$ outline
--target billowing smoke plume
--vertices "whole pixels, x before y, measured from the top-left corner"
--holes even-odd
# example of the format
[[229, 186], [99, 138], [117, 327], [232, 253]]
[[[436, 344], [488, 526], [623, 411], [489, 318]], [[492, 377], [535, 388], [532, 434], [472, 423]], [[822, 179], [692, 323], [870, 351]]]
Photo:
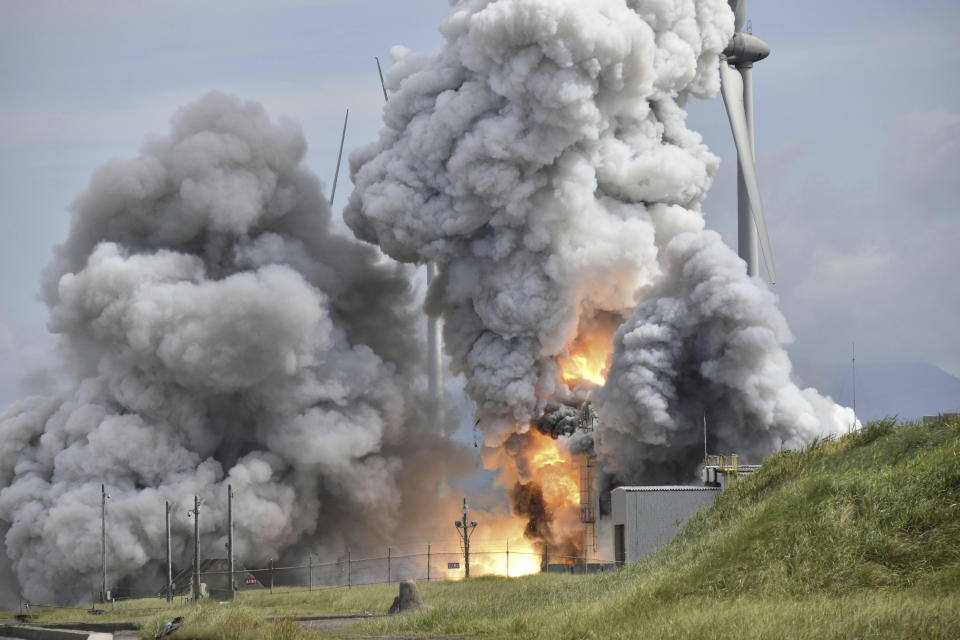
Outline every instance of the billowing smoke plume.
[[551, 402], [567, 403], [579, 393], [562, 381], [557, 365], [599, 317], [634, 318], [620, 331], [605, 391], [596, 395], [603, 467], [627, 482], [646, 481], [650, 470], [672, 459], [685, 480], [700, 457], [690, 455], [690, 443], [701, 438], [702, 414], [731, 423], [717, 440], [723, 445], [760, 454], [783, 441], [798, 441], [846, 426], [841, 411], [812, 391], [800, 392], [790, 381], [788, 360], [782, 348], [789, 334], [769, 292], [746, 276], [744, 264], [705, 229], [700, 206], [719, 161], [686, 126], [682, 105], [691, 97], [711, 97], [719, 90], [718, 59], [733, 33], [733, 15], [723, 0], [463, 0], [440, 27], [447, 43], [428, 56], [396, 48], [387, 86], [392, 90], [379, 139], [350, 156], [355, 187], [344, 216], [355, 233], [400, 261], [436, 260], [444, 274], [429, 291], [433, 308], [444, 315], [446, 348], [477, 404], [488, 445], [499, 446], [544, 414], [562, 419]]
[[854, 427], [852, 411], [836, 405], [812, 389], [801, 390], [790, 381], [791, 364], [782, 346], [791, 339], [787, 324], [776, 307], [774, 295], [747, 277], [741, 260], [713, 232], [681, 233], [668, 243], [663, 252], [665, 275], [639, 306], [634, 316], [618, 330], [608, 383], [594, 394], [603, 427], [596, 447], [605, 471], [619, 478], [642, 478], [652, 482], [670, 482], [690, 474], [691, 463], [702, 456], [704, 444], [701, 426], [708, 419], [708, 442], [716, 453], [736, 451], [756, 460], [782, 445], [799, 446], [824, 433]]
[[23, 595], [42, 601], [88, 597], [99, 588], [101, 481], [108, 486], [108, 586], [134, 592], [160, 588], [160, 562], [164, 556], [164, 500], [174, 503], [174, 556], [180, 565], [191, 556], [192, 523], [184, 517], [195, 493], [203, 499], [200, 518], [204, 557], [224, 555], [226, 484], [235, 488], [236, 549], [239, 560], [255, 567], [292, 549], [339, 548], [347, 533], [355, 545], [392, 533], [404, 488], [398, 482], [409, 423], [416, 423], [409, 392], [421, 353], [418, 316], [404, 269], [381, 265], [376, 250], [329, 232], [330, 213], [318, 181], [302, 164], [306, 146], [299, 128], [288, 122], [273, 123], [258, 104], [214, 93], [176, 113], [169, 135], [147, 140], [138, 158], [111, 162], [99, 169], [72, 205], [73, 227], [44, 274], [43, 295], [50, 309], [50, 329], [59, 335], [78, 384], [57, 397], [32, 397], [16, 403], [0, 416], [0, 529]]

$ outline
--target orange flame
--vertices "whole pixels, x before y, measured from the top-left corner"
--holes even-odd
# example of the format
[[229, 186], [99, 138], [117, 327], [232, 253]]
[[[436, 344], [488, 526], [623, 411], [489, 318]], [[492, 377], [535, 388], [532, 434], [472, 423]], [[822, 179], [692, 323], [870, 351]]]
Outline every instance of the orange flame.
[[[477, 529], [472, 545], [482, 548], [495, 548], [499, 551], [471, 556], [471, 571], [477, 575], [494, 574], [516, 576], [538, 573], [541, 568], [544, 541], [550, 545], [550, 562], [574, 562], [576, 558], [564, 556], [563, 548], [575, 549], [581, 546], [585, 529], [580, 519], [581, 497], [580, 479], [582, 459], [571, 454], [564, 444], [531, 428], [519, 450], [503, 448], [485, 450], [484, 467], [501, 471], [496, 482], [509, 491], [519, 484], [534, 483], [539, 486], [549, 517], [549, 540], [527, 538], [529, 517], [520, 515], [487, 517], [488, 525]], [[581, 324], [578, 336], [563, 355], [556, 358], [563, 382], [570, 386], [583, 382], [601, 385], [605, 384], [613, 347], [613, 335], [622, 319], [612, 314], [599, 314]], [[509, 543], [509, 567], [506, 551]]]
[[566, 354], [557, 358], [562, 380], [569, 385], [582, 381], [589, 382], [601, 386], [605, 384], [609, 366], [609, 361], [613, 348], [612, 340], [613, 331], [606, 327], [601, 326], [588, 330], [583, 330], [568, 350]]

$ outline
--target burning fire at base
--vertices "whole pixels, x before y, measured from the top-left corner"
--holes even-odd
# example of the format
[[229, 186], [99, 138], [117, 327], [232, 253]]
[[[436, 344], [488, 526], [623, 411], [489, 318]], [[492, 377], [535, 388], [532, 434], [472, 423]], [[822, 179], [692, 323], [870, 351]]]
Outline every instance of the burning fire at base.
[[[509, 539], [511, 551], [516, 549], [516, 559], [510, 562], [510, 575], [534, 574], [548, 564], [571, 564], [584, 561], [595, 549], [595, 543], [585, 523], [592, 522], [593, 508], [588, 494], [593, 490], [584, 486], [593, 480], [582, 473], [592, 453], [593, 413], [589, 403], [590, 390], [605, 383], [617, 318], [600, 317], [583, 327], [567, 354], [556, 359], [559, 369], [558, 374], [568, 392], [565, 397], [555, 397], [543, 414], [526, 432], [513, 434], [500, 449], [485, 451], [484, 467], [501, 471], [497, 482], [509, 492], [514, 519], [489, 528], [490, 537], [498, 540]], [[574, 437], [587, 432], [588, 444], [574, 443]], [[507, 573], [497, 567], [490, 567], [494, 573]], [[497, 558], [493, 564], [506, 564]]]

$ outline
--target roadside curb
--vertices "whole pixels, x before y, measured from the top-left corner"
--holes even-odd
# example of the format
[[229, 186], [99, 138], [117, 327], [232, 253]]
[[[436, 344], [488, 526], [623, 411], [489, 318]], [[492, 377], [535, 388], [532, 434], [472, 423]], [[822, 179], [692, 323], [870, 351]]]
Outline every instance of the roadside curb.
[[51, 628], [28, 625], [5, 625], [0, 628], [0, 635], [27, 640], [113, 640], [113, 633], [84, 630], [60, 628]]

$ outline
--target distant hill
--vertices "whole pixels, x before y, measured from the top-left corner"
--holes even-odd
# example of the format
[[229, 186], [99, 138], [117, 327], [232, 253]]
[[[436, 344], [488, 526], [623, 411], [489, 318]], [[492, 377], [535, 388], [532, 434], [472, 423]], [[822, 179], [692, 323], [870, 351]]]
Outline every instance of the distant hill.
[[[960, 379], [928, 363], [857, 364], [857, 382], [856, 396], [858, 417], [863, 422], [896, 415], [903, 420], [914, 420], [926, 415], [960, 411]], [[849, 363], [817, 363], [795, 359], [793, 371], [803, 386], [812, 386], [844, 406], [851, 406], [853, 401], [851, 368]]]

